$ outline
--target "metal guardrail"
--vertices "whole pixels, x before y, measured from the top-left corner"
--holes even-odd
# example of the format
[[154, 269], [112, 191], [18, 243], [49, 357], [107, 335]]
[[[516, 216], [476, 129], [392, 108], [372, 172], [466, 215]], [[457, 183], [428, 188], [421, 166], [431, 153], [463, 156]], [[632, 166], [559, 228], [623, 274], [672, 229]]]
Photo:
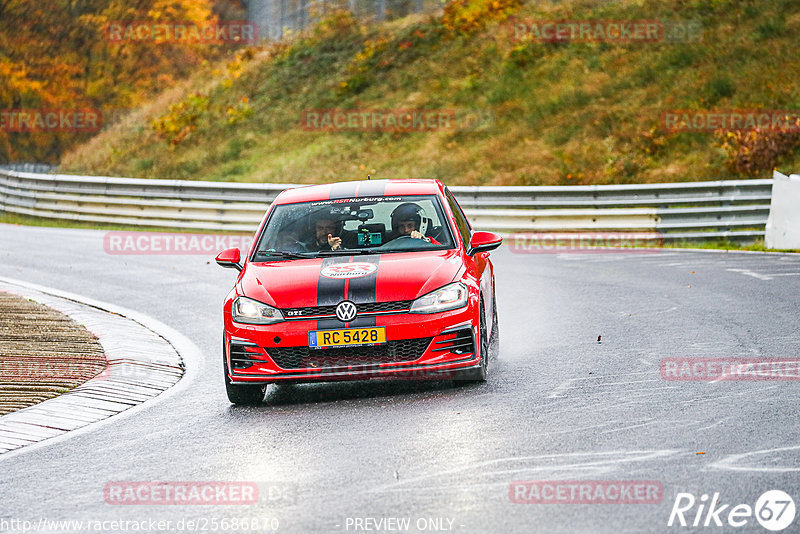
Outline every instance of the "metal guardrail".
[[7, 163], [3, 164], [0, 164], [0, 170], [9, 170], [22, 172], [39, 173], [48, 173], [54, 170], [56, 166], [46, 163]]
[[[770, 206], [772, 179], [659, 184], [606, 185], [598, 186], [450, 187], [476, 227], [505, 234], [524, 232], [658, 232], [667, 240], [699, 240], [726, 238], [742, 241], [751, 241], [764, 236]], [[0, 169], [0, 211], [46, 218], [137, 226], [219, 231], [254, 232], [266, 209], [280, 191], [296, 185], [161, 180], [26, 173]]]

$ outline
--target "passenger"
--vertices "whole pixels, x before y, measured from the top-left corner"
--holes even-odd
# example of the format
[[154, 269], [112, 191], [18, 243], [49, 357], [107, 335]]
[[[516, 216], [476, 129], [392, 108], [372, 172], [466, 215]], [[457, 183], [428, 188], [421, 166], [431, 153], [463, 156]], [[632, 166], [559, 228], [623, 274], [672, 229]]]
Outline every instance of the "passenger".
[[418, 204], [408, 202], [400, 205], [394, 209], [391, 215], [391, 221], [393, 234], [393, 238], [401, 237], [405, 236], [416, 239], [421, 239], [433, 244], [439, 245], [440, 243], [432, 237], [426, 237], [421, 230], [422, 222], [425, 217], [424, 211]]
[[276, 241], [276, 246], [277, 250], [287, 252], [306, 252], [306, 247], [300, 240], [299, 233], [295, 225], [291, 226], [286, 226], [281, 229]]

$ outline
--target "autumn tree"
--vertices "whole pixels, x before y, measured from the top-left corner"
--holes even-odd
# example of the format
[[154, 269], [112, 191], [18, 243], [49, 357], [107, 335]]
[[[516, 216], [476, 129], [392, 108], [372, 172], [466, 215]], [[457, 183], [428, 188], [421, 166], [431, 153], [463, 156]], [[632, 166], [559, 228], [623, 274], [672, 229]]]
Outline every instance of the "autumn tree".
[[[216, 59], [236, 44], [207, 44], [187, 42], [113, 41], [108, 38], [108, 24], [150, 21], [167, 23], [214, 24], [221, 15], [244, 15], [239, 0], [63, 0], [35, 2], [29, 0], [0, 0], [0, 110], [93, 108], [101, 110], [106, 116], [113, 116], [117, 110], [131, 108], [190, 74], [203, 61]], [[14, 131], [0, 127], [0, 162], [29, 160], [56, 162], [64, 150], [86, 138], [90, 133], [42, 131]]]

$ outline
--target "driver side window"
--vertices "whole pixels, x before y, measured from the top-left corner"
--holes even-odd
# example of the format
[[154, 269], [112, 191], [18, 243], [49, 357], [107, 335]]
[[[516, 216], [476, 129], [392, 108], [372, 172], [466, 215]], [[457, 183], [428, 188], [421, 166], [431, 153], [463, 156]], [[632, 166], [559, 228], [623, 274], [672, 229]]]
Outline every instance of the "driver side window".
[[461, 236], [464, 246], [468, 248], [471, 238], [471, 226], [463, 212], [449, 189], [445, 188], [446, 196], [455, 220], [458, 231]]

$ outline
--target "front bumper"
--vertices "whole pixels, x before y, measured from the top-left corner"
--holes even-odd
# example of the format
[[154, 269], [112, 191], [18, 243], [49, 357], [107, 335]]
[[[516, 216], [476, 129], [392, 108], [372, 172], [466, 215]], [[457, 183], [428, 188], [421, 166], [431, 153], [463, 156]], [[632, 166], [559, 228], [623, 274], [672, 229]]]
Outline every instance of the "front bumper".
[[376, 326], [386, 328], [387, 344], [373, 347], [365, 346], [351, 348], [313, 349], [308, 347], [308, 331], [345, 328], [344, 322], [337, 326], [329, 321], [305, 320], [293, 320], [271, 325], [245, 325], [232, 322], [229, 313], [225, 313], [225, 341], [228, 378], [232, 383], [307, 382], [343, 380], [363, 380], [377, 378], [413, 379], [417, 380], [454, 378], [459, 372], [480, 366], [477, 314], [472, 301], [465, 307], [458, 310], [428, 315], [403, 313], [378, 315], [367, 319]]

